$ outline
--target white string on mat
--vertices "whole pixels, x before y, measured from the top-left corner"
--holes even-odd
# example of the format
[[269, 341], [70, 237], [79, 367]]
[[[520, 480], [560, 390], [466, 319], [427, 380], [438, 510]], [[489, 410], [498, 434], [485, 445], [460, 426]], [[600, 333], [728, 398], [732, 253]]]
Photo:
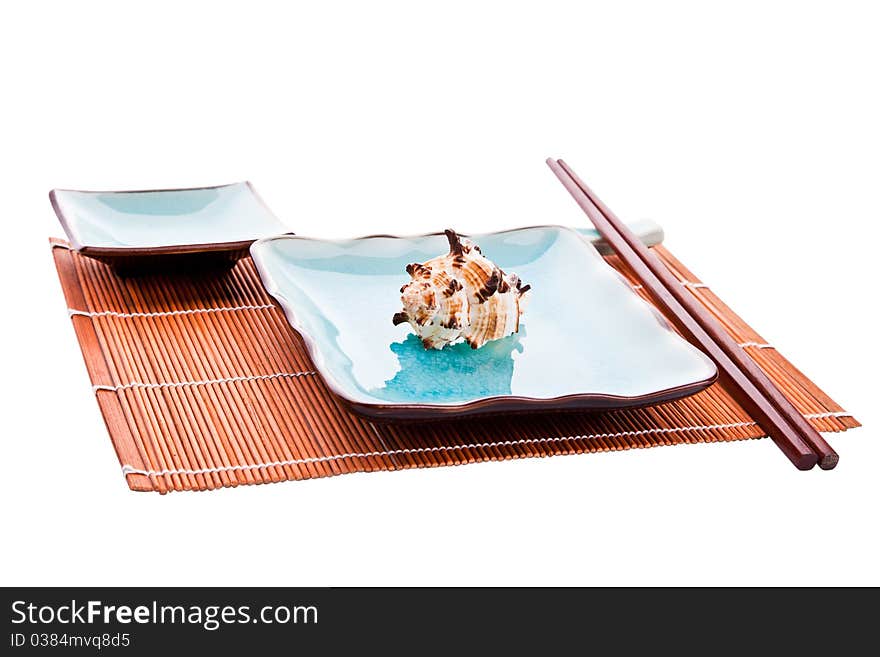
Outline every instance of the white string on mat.
[[317, 375], [317, 371], [300, 371], [298, 372], [280, 372], [268, 374], [230, 377], [225, 378], [171, 382], [148, 383], [136, 381], [125, 384], [113, 385], [96, 385], [92, 386], [94, 392], [101, 390], [116, 391], [134, 388], [144, 389], [165, 388], [173, 388], [189, 386], [195, 386], [261, 380], [269, 380], [279, 378], [292, 378]]
[[274, 308], [273, 304], [263, 304], [261, 305], [247, 305], [227, 307], [211, 308], [203, 308], [167, 311], [145, 312], [136, 312], [126, 313], [114, 311], [85, 311], [73, 309], [68, 309], [69, 316], [103, 317], [128, 318], [160, 317], [175, 316], [207, 313], [224, 312], [229, 312], [247, 310], [265, 310]]
[[[577, 440], [629, 437], [642, 435], [675, 433], [689, 431], [705, 431], [758, 426], [755, 421], [720, 424], [665, 428], [656, 428], [608, 433], [567, 436], [556, 436], [528, 439], [507, 440], [458, 445], [446, 445], [365, 452], [355, 452], [333, 455], [293, 459], [254, 464], [243, 464], [194, 469], [175, 469], [149, 470], [137, 468], [128, 464], [122, 466], [122, 475], [135, 474], [150, 476], [181, 475], [193, 475], [259, 469], [326, 462], [354, 458], [359, 459], [411, 454], [441, 452], [466, 449], [512, 446], [523, 444], [543, 444]], [[852, 417], [848, 412], [828, 412], [803, 415], [808, 419], [816, 419], [828, 417]]]

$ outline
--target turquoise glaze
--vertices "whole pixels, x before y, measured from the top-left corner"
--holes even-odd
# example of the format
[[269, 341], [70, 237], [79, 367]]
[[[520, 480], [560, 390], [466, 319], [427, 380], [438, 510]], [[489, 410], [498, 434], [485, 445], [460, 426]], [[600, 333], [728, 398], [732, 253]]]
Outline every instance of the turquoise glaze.
[[[661, 227], [654, 221], [647, 219], [643, 219], [632, 222], [627, 222], [628, 227], [646, 246], [650, 247], [662, 243], [664, 237], [664, 233]], [[574, 229], [591, 242], [601, 254], [606, 255], [613, 253], [612, 249], [606, 244], [597, 230], [591, 227], [587, 228], [578, 227]]]
[[66, 190], [53, 190], [53, 202], [74, 248], [152, 248], [185, 245], [214, 244], [254, 240], [287, 232], [286, 228], [268, 209], [246, 181], [217, 187], [139, 192], [90, 192]]
[[292, 325], [306, 338], [318, 369], [333, 391], [357, 405], [422, 405], [449, 407], [492, 398], [512, 396], [544, 401], [577, 394], [634, 398], [713, 380], [717, 370], [711, 360], [672, 331], [661, 317], [603, 259], [587, 239], [571, 229], [549, 226], [508, 231], [472, 237], [487, 257], [533, 286], [519, 333], [473, 350], [463, 343], [440, 350], [424, 350], [407, 324], [393, 326], [392, 315], [400, 309], [399, 287], [410, 279], [405, 270], [406, 263], [421, 262], [449, 250], [443, 234], [408, 238], [376, 237], [338, 241], [282, 236], [256, 242], [250, 249], [266, 288], [281, 303]]

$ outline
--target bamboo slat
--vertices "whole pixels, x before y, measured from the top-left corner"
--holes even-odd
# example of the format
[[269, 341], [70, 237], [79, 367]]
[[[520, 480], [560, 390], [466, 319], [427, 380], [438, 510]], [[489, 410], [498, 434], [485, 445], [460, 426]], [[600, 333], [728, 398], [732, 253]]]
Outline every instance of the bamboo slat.
[[[539, 414], [516, 417], [484, 417], [461, 422], [387, 424], [370, 422], [347, 411], [318, 377], [298, 334], [289, 327], [280, 308], [264, 290], [252, 261], [246, 257], [225, 275], [179, 276], [168, 274], [121, 279], [106, 265], [73, 252], [61, 240], [51, 240], [53, 255], [66, 300], [98, 402], [129, 487], [138, 491], [208, 490], [222, 487], [377, 471], [706, 442], [723, 442], [762, 437], [762, 431], [718, 383], [690, 398], [655, 406], [602, 413]], [[861, 426], [727, 306], [664, 247], [654, 247], [663, 262], [736, 339], [819, 431], [836, 432]], [[626, 277], [640, 295], [647, 297], [631, 273], [615, 256], [606, 260]]]

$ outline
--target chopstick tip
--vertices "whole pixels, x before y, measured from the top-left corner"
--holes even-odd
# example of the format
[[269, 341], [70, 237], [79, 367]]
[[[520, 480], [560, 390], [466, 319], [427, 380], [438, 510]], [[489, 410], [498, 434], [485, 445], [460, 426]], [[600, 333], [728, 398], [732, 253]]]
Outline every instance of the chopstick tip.
[[808, 454], [802, 454], [794, 457], [790, 457], [792, 462], [798, 470], [805, 471], [810, 470], [817, 464], [818, 460], [815, 454], [810, 453]]

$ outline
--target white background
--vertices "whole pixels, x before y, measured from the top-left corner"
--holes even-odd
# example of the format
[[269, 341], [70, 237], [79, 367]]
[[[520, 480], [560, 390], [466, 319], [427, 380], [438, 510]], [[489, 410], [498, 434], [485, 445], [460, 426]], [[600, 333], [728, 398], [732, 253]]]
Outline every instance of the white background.
[[[509, 584], [880, 584], [877, 463], [877, 280], [880, 160], [879, 22], [871, 3], [822, 3], [630, 3], [398, 3], [311, 3], [308, 10], [258, 3], [87, 3], [21, 3], [7, 9], [0, 25], [3, 284], [0, 583], [5, 584], [188, 585]], [[61, 233], [46, 197], [49, 188], [116, 189], [192, 186], [250, 179], [277, 214], [298, 233], [327, 236], [435, 230], [449, 225], [469, 232], [540, 223], [584, 224], [585, 219], [542, 161], [550, 155], [566, 158], [621, 217], [651, 217], [665, 226], [668, 246], [764, 335], [867, 426], [830, 439], [842, 456], [836, 471], [798, 473], [769, 441], [670, 448], [368, 475], [168, 496], [128, 492], [95, 402], [45, 240]]]

